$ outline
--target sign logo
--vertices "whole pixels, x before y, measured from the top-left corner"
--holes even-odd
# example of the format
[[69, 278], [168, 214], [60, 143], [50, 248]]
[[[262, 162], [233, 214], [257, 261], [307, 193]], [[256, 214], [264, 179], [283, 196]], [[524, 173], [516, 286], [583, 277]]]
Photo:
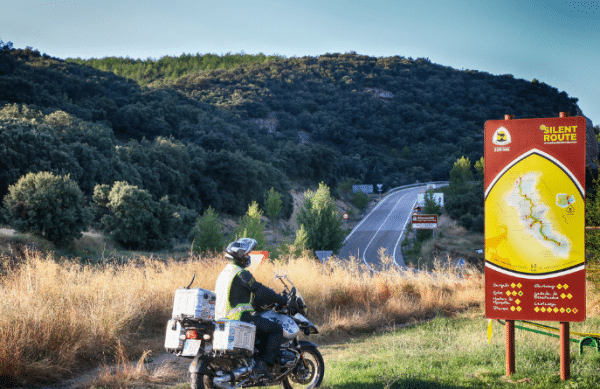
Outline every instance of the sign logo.
[[544, 144], [572, 144], [577, 143], [577, 130], [578, 126], [574, 125], [570, 126], [547, 126], [542, 124], [539, 128], [543, 133]]
[[511, 143], [511, 136], [508, 130], [504, 127], [499, 127], [494, 133], [492, 138], [492, 142], [494, 145], [501, 146], [505, 146]]

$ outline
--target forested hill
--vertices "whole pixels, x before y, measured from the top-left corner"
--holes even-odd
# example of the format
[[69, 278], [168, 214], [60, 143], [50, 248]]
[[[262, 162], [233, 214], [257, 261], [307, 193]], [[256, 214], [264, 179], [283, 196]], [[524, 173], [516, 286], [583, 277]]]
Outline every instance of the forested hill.
[[[577, 113], [577, 100], [542, 82], [517, 79], [510, 75], [497, 76], [473, 70], [462, 71], [418, 59], [399, 57], [376, 58], [349, 53], [297, 58], [257, 55], [185, 55], [154, 60], [111, 58], [88, 60], [61, 60], [42, 55], [37, 50], [0, 48], [0, 196], [5, 195], [7, 186], [29, 171], [49, 170], [59, 173], [69, 173], [89, 196], [96, 184], [123, 180], [149, 190], [157, 199], [167, 194], [172, 201], [197, 210], [211, 205], [222, 213], [243, 214], [252, 200], [262, 201], [270, 187], [287, 194], [292, 186], [313, 186], [322, 180], [333, 188], [348, 179], [367, 184], [383, 183], [384, 190], [417, 181], [446, 180], [453, 163], [463, 155], [474, 161], [482, 157], [484, 121], [514, 114], [516, 118], [557, 116], [560, 111]], [[285, 213], [291, 214], [291, 197], [285, 196]]]

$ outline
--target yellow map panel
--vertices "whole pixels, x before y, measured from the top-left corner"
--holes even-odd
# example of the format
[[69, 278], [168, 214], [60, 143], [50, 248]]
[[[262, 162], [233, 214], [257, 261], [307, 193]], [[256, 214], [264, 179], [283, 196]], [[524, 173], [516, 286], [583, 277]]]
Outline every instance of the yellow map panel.
[[581, 227], [584, 223], [584, 199], [568, 174], [552, 161], [537, 154], [532, 154], [514, 165], [502, 175], [488, 194], [485, 210], [486, 248], [485, 259], [505, 269], [522, 273], [541, 274], [564, 270], [583, 263], [584, 253], [584, 232]]

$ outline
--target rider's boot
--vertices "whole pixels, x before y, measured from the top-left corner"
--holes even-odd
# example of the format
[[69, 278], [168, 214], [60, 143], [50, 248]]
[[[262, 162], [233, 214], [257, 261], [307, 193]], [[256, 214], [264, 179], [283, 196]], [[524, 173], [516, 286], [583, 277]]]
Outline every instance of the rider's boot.
[[274, 378], [271, 374], [267, 365], [264, 360], [257, 360], [256, 364], [253, 370], [256, 372], [261, 376], [265, 377], [270, 381], [274, 380]]

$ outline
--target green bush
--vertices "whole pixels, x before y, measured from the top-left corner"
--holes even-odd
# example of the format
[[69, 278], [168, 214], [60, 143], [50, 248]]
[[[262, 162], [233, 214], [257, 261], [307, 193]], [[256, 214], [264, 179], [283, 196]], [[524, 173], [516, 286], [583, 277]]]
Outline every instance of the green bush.
[[240, 220], [240, 222], [234, 233], [236, 239], [247, 237], [257, 240], [257, 249], [266, 249], [266, 244], [265, 225], [262, 219], [263, 212], [259, 208], [257, 202], [253, 202], [248, 208], [247, 212]]
[[338, 211], [335, 203], [331, 197], [329, 188], [325, 183], [321, 182], [318, 189], [314, 192], [309, 190], [305, 192], [303, 199], [303, 203], [297, 217], [298, 224], [302, 226], [306, 231], [306, 248], [313, 250], [332, 250], [336, 255], [342, 246], [345, 235], [345, 231], [341, 228], [343, 221]]
[[265, 202], [266, 214], [272, 221], [279, 216], [282, 208], [282, 197], [280, 193], [276, 191], [272, 186], [270, 190], [265, 196]]
[[204, 252], [208, 251], [221, 252], [225, 246], [224, 235], [222, 230], [222, 226], [219, 220], [218, 216], [213, 208], [209, 206], [209, 208], [204, 212], [203, 216], [198, 218], [197, 223], [192, 232], [191, 238], [193, 241], [193, 252]]
[[456, 161], [450, 175], [450, 182], [445, 203], [445, 210], [452, 219], [457, 220], [459, 224], [469, 230], [476, 232], [483, 232], [484, 224], [483, 214], [484, 210], [483, 193], [483, 180], [472, 182], [473, 174], [471, 170], [471, 163], [468, 158], [462, 157]]
[[357, 192], [353, 194], [353, 197], [352, 201], [355, 207], [356, 206], [359, 210], [363, 211], [367, 208], [369, 201], [368, 195], [363, 192]]
[[125, 247], [135, 249], [160, 249], [170, 247], [170, 243], [173, 236], [174, 218], [175, 210], [165, 197], [158, 202], [153, 200], [149, 192], [122, 181], [114, 183], [108, 195], [105, 186], [96, 186], [94, 193], [94, 199], [97, 209], [105, 211], [101, 221], [104, 231], [110, 235], [117, 242]]
[[83, 194], [76, 183], [67, 176], [56, 176], [49, 172], [41, 172], [37, 173], [29, 173], [21, 178], [13, 185], [9, 187], [8, 193], [5, 197], [3, 213], [5, 218], [12, 227], [21, 232], [29, 232], [47, 239], [59, 247], [63, 247], [82, 236], [82, 232], [86, 230], [91, 220], [91, 212], [86, 208]]

